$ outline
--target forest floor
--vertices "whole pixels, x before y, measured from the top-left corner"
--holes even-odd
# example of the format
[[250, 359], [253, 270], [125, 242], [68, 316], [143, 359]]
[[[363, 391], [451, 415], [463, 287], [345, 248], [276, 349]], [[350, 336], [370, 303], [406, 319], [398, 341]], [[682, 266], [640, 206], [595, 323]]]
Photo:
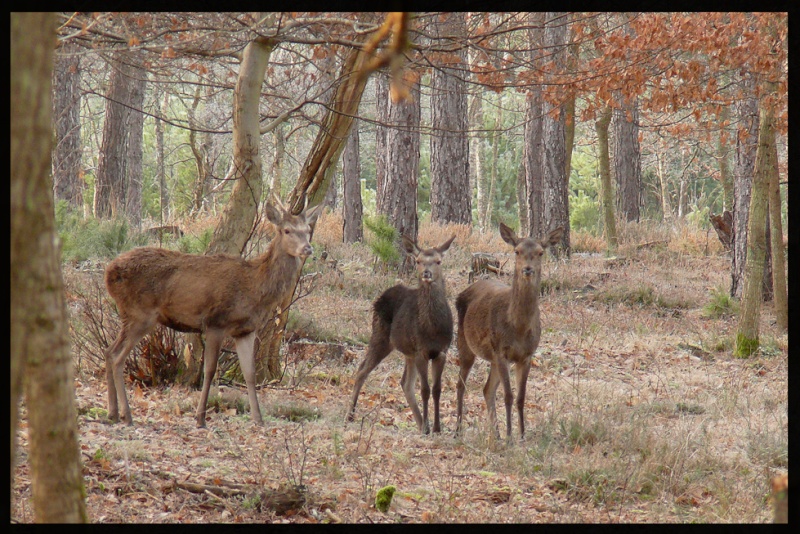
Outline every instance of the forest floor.
[[[762, 350], [750, 359], [734, 359], [731, 354], [736, 316], [708, 312], [714, 290], [728, 290], [729, 258], [715, 246], [688, 250], [679, 237], [668, 243], [624, 249], [615, 261], [596, 254], [574, 254], [568, 262], [548, 259], [543, 270], [542, 337], [528, 382], [526, 405], [527, 438], [520, 443], [515, 414], [513, 441], [498, 440], [488, 431], [482, 389], [490, 366], [481, 360], [475, 363], [467, 385], [464, 435], [453, 436], [458, 354], [454, 342], [447, 354], [441, 405], [443, 432], [435, 436], [419, 434], [400, 387], [403, 359], [395, 352], [371, 373], [360, 395], [354, 424], [344, 422], [355, 372], [369, 336], [371, 300], [395, 282], [394, 275], [375, 274], [365, 247], [322, 242], [330, 254], [311, 293], [297, 301], [283, 353], [284, 380], [258, 390], [266, 424], [261, 428], [250, 422], [244, 388], [220, 385], [216, 391], [221, 409], [209, 412], [206, 428], [196, 429], [194, 413], [199, 392], [179, 387], [128, 387], [135, 426], [110, 425], [102, 419], [107, 402], [104, 369], [83, 359], [75, 378], [87, 511], [93, 523], [341, 523], [509, 522], [514, 523], [764, 523], [772, 520], [769, 496], [771, 477], [788, 472], [788, 337], [776, 330], [771, 303], [764, 304], [761, 327]], [[497, 238], [480, 242], [459, 238], [444, 263], [451, 303], [468, 284], [469, 252], [492, 252], [510, 270], [508, 247]], [[29, 466], [26, 410], [23, 403], [18, 433], [17, 462], [11, 500], [11, 522], [33, 521]], [[389, 484], [397, 488], [387, 512], [375, 509], [376, 492]], [[429, 246], [443, 242], [447, 234], [420, 230], [420, 244]]]

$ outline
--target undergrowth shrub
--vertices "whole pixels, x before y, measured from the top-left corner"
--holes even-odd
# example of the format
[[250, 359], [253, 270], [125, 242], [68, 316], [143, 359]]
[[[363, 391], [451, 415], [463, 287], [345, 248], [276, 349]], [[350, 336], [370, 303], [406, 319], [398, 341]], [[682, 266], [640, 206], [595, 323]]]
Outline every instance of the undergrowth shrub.
[[367, 241], [370, 249], [375, 257], [375, 266], [383, 272], [397, 268], [401, 259], [401, 254], [398, 248], [398, 232], [385, 215], [379, 215], [373, 217], [365, 216], [363, 220], [365, 228], [369, 230], [371, 236]]

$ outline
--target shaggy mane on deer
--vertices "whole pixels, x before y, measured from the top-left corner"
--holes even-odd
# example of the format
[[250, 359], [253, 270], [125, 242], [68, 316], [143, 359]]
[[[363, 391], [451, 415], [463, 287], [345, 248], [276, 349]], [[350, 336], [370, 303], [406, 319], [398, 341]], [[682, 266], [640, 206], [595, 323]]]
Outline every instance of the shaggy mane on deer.
[[309, 241], [311, 228], [321, 211], [322, 205], [307, 209], [298, 215], [293, 215], [276, 195], [275, 205], [265, 204], [267, 217], [275, 226], [277, 233], [263, 254], [252, 260], [228, 255], [193, 255], [160, 248], [146, 247], [134, 249], [122, 254], [107, 265], [105, 272], [105, 281], [108, 292], [116, 302], [123, 327], [114, 342], [105, 352], [109, 410], [109, 419], [114, 422], [121, 420], [132, 426], [133, 421], [125, 389], [124, 367], [127, 356], [140, 340], [158, 324], [183, 332], [203, 332], [205, 336], [203, 390], [196, 414], [197, 427], [204, 427], [209, 391], [217, 365], [220, 348], [225, 336], [234, 338], [239, 361], [247, 386], [251, 418], [256, 424], [263, 424], [255, 387], [254, 340], [260, 320], [273, 310], [298, 274], [306, 257], [313, 253]]
[[[353, 422], [359, 393], [366, 379], [373, 369], [395, 349], [405, 355], [405, 366], [402, 379], [402, 388], [419, 430], [426, 434], [430, 432], [428, 416], [428, 400], [433, 392], [434, 417], [433, 432], [441, 432], [439, 412], [442, 374], [446, 360], [446, 353], [453, 338], [453, 318], [446, 297], [446, 289], [441, 266], [443, 256], [455, 238], [454, 234], [450, 239], [436, 247], [421, 250], [411, 238], [403, 236], [404, 249], [415, 258], [418, 277], [418, 287], [412, 288], [399, 284], [386, 290], [374, 301], [373, 308], [372, 333], [366, 354], [357, 371], [347, 420]], [[421, 414], [414, 393], [417, 374], [420, 378], [423, 409]], [[428, 380], [428, 365], [430, 361], [433, 382], [431, 390]]]

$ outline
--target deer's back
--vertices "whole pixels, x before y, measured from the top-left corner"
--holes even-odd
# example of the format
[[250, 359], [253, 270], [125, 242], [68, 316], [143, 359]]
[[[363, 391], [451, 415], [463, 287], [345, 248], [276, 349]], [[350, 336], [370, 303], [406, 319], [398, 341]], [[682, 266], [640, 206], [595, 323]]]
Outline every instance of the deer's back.
[[198, 331], [224, 316], [226, 321], [241, 323], [249, 321], [249, 317], [232, 317], [241, 306], [257, 293], [255, 271], [256, 267], [241, 258], [225, 255], [193, 255], [165, 249], [150, 247], [143, 247], [126, 252], [108, 264], [105, 273], [105, 282], [109, 293], [116, 301], [121, 314], [133, 317], [152, 315], [162, 324], [184, 331]]
[[420, 350], [437, 354], [447, 349], [452, 340], [453, 332], [453, 318], [443, 293], [435, 297], [433, 302], [419, 303], [420, 290], [399, 284], [386, 290], [375, 302], [373, 306], [374, 320], [383, 321], [390, 333], [390, 340], [394, 348], [405, 354], [413, 354]]
[[460, 293], [456, 301], [459, 325], [459, 335], [463, 335], [471, 350], [483, 358], [491, 360], [494, 352], [505, 354], [512, 362], [531, 356], [539, 342], [540, 332], [538, 317], [517, 317], [520, 321], [515, 324], [509, 321], [509, 305], [511, 297], [511, 287], [496, 280], [479, 280]]

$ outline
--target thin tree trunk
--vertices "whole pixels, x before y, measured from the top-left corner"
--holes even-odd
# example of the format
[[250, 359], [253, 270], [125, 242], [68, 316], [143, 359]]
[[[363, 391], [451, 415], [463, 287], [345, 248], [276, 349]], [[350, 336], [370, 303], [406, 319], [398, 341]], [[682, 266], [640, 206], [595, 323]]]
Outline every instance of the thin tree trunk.
[[282, 184], [283, 164], [286, 150], [285, 147], [285, 124], [280, 124], [273, 130], [273, 134], [275, 142], [274, 155], [271, 174], [269, 182], [269, 193], [274, 192], [280, 196]]
[[601, 187], [601, 208], [603, 213], [607, 244], [607, 250], [610, 255], [616, 252], [618, 245], [614, 208], [614, 201], [610, 171], [608, 132], [613, 111], [607, 105], [601, 112], [595, 124], [598, 140], [599, 168]]
[[[163, 224], [163, 222], [166, 218], [164, 213], [168, 210], [169, 202], [169, 197], [167, 189], [166, 180], [165, 150], [164, 137], [164, 122], [156, 117], [155, 120], [156, 161], [156, 173], [158, 178], [160, 199], [159, 214], [159, 224]], [[166, 92], [163, 97], [162, 106], [162, 115], [166, 114], [169, 95]]]
[[11, 318], [10, 468], [12, 489], [19, 402], [23, 383], [28, 411], [29, 460], [35, 522], [43, 523], [76, 523], [87, 522], [78, 438], [78, 430], [67, 312], [54, 217], [53, 183], [51, 177], [52, 121], [52, 75], [56, 22], [53, 13], [12, 13], [10, 18], [11, 36], [11, 111], [10, 115], [11, 159], [10, 215], [11, 225]]
[[[570, 230], [568, 204], [568, 180], [566, 174], [566, 115], [563, 104], [555, 106], [545, 100], [543, 107], [543, 138], [544, 144], [543, 165], [544, 201], [544, 225], [547, 230], [562, 226], [564, 231], [560, 246], [550, 247], [551, 252], [558, 255], [562, 252], [569, 258], [570, 254]], [[557, 65], [556, 69], [563, 68], [566, 58], [566, 27], [560, 23], [566, 13], [552, 12], [547, 15], [550, 22], [545, 31], [545, 45], [552, 48], [552, 59]]]
[[661, 142], [656, 144], [657, 175], [659, 180], [662, 212], [662, 218], [664, 222], [669, 222], [673, 220], [673, 215], [671, 206], [669, 189], [666, 174], [664, 171], [664, 162], [666, 149]]
[[53, 95], [53, 108], [55, 143], [52, 168], [55, 195], [57, 199], [67, 201], [72, 208], [79, 209], [83, 207], [83, 185], [81, 165], [81, 159], [80, 98], [79, 82], [80, 78], [80, 64], [77, 44], [64, 44], [57, 51], [54, 70], [54, 85], [57, 89]]
[[386, 170], [382, 201], [377, 212], [386, 215], [391, 223], [397, 230], [399, 235], [405, 235], [416, 241], [418, 230], [417, 203], [417, 194], [419, 167], [420, 141], [419, 129], [421, 113], [419, 84], [417, 81], [410, 89], [411, 101], [392, 103], [388, 91], [383, 95], [376, 95], [376, 98], [384, 98], [389, 101], [388, 124], [386, 135]]
[[353, 124], [343, 154], [343, 240], [346, 244], [363, 241], [363, 225], [362, 220], [363, 210], [360, 177], [361, 173], [359, 153], [359, 133], [357, 124]]
[[774, 118], [772, 110], [761, 104], [755, 173], [753, 179], [748, 224], [748, 240], [740, 314], [734, 353], [737, 357], [750, 357], [759, 347], [759, 321], [762, 298], [764, 270], [766, 259], [767, 240], [765, 223], [768, 215], [768, 199], [771, 175], [777, 172], [771, 155], [775, 148]]
[[743, 275], [747, 252], [749, 208], [758, 137], [759, 119], [758, 103], [754, 95], [754, 82], [750, 75], [746, 75], [743, 81], [745, 97], [738, 103], [737, 110], [739, 128], [736, 139], [736, 159], [734, 181], [733, 230], [731, 273], [731, 285], [730, 296], [741, 299], [743, 284]]
[[140, 228], [142, 215], [143, 163], [143, 134], [144, 118], [143, 109], [147, 75], [145, 70], [134, 65], [129, 68], [130, 76], [130, 104], [131, 108], [127, 116], [126, 135], [126, 156], [127, 160], [125, 182], [125, 213], [128, 219], [135, 227]]
[[[432, 74], [431, 115], [431, 122], [435, 129], [431, 136], [431, 190], [430, 194], [431, 210], [431, 221], [439, 223], [454, 223], [471, 225], [472, 221], [471, 203], [472, 195], [469, 186], [469, 145], [466, 132], [468, 128], [468, 118], [465, 83], [462, 78], [466, 62], [465, 52], [461, 50], [450, 54], [460, 58], [456, 65], [451, 64], [435, 69]], [[435, 30], [439, 35], [466, 36], [466, 23], [465, 14], [461, 12], [453, 12], [446, 15], [444, 22], [437, 24]]]
[[788, 329], [788, 301], [785, 258], [783, 243], [783, 233], [781, 215], [781, 201], [779, 181], [777, 143], [773, 140], [775, 133], [773, 129], [773, 138], [770, 146], [768, 170], [770, 171], [769, 184], [769, 206], [773, 286], [774, 294], [774, 304], [777, 326], [785, 333]]
[[617, 182], [617, 193], [618, 213], [629, 222], [638, 222], [640, 218], [641, 174], [640, 151], [638, 139], [638, 107], [635, 100], [614, 111], [614, 132], [615, 136], [614, 151], [614, 158], [615, 174]]
[[[536, 84], [531, 87], [526, 95], [526, 106], [523, 148], [523, 159], [525, 168], [528, 199], [527, 204], [529, 231], [529, 235], [539, 236], [545, 233], [544, 222], [543, 144], [542, 85]], [[535, 68], [540, 68], [543, 61], [541, 57], [544, 43], [544, 33], [543, 26], [545, 19], [545, 12], [533, 12], [528, 14], [528, 22], [530, 27], [528, 31], [528, 45], [530, 49], [529, 60]]]

